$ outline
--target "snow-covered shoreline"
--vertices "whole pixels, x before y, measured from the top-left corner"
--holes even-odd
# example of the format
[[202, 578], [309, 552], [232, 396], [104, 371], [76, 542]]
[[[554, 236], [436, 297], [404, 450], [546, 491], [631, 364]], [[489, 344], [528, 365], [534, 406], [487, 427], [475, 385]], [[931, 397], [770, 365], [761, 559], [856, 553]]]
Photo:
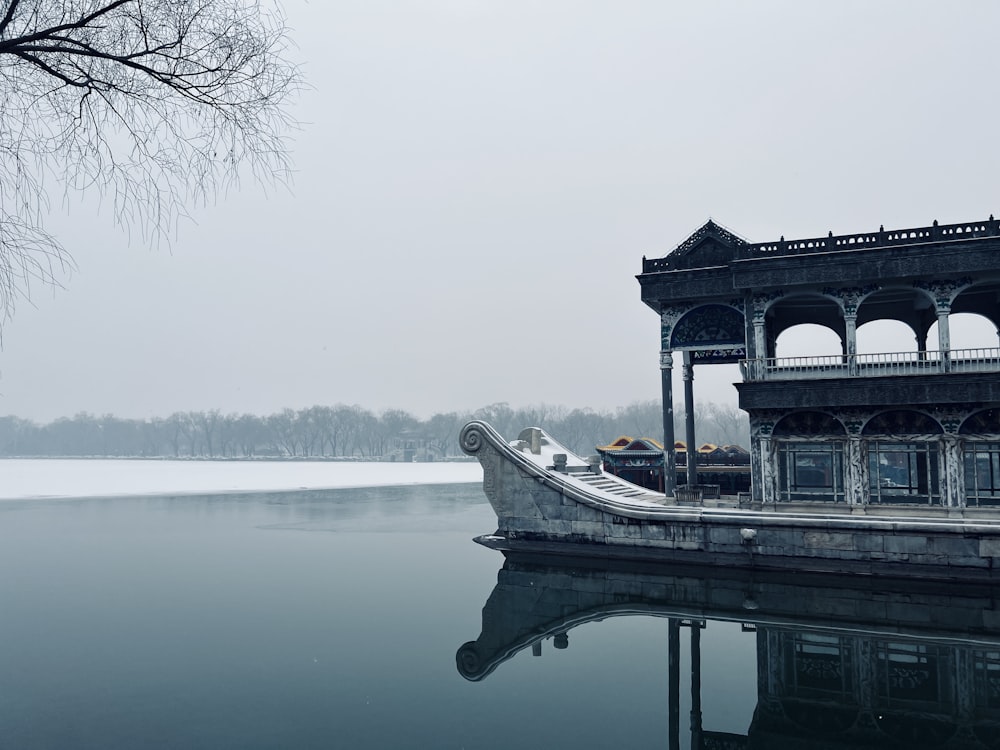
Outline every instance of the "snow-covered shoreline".
[[0, 464], [0, 500], [252, 492], [286, 491], [423, 484], [449, 484], [482, 482], [482, 470], [477, 462], [402, 463], [380, 462], [238, 461], [200, 461], [85, 459], [1, 459]]

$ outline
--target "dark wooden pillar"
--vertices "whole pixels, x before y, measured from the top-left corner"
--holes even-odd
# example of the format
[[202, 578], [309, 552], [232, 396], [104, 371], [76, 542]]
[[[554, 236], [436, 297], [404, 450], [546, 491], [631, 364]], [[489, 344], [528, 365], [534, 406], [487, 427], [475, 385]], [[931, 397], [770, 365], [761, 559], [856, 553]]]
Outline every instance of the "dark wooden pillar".
[[679, 699], [680, 687], [680, 620], [671, 617], [668, 621], [668, 706], [668, 745], [670, 750], [680, 750], [680, 703]]
[[675, 442], [672, 385], [672, 375], [673, 359], [670, 350], [662, 350], [660, 356], [662, 403], [662, 413], [664, 440], [664, 459], [662, 485], [663, 491], [667, 497], [673, 497], [676, 486], [676, 467], [674, 447]]
[[685, 417], [687, 452], [687, 483], [690, 488], [698, 484], [697, 473], [697, 447], [695, 441], [694, 402], [693, 381], [694, 377], [691, 351], [683, 351], [683, 373], [685, 408]]
[[701, 623], [696, 620], [691, 623], [691, 750], [701, 750], [702, 720], [700, 677], [701, 662], [700, 655], [700, 641]]

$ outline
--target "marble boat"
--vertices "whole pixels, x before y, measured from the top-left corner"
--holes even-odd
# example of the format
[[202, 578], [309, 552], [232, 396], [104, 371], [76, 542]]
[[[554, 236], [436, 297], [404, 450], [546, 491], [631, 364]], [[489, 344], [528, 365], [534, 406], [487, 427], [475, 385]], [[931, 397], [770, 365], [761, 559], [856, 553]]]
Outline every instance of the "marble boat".
[[539, 428], [524, 429], [516, 440], [508, 441], [486, 422], [472, 421], [464, 427], [459, 438], [463, 450], [478, 459], [483, 469], [483, 490], [499, 519], [496, 532], [478, 537], [477, 542], [496, 550], [707, 565], [735, 566], [748, 569], [829, 572], [961, 580], [1000, 580], [1000, 520], [930, 506], [902, 513], [899, 508], [821, 504], [785, 509], [777, 505], [740, 507], [738, 497], [722, 497], [710, 507], [697, 500], [685, 501], [680, 491], [671, 496], [647, 490], [602, 471], [597, 459], [578, 457]]
[[[602, 471], [599, 459], [579, 457], [534, 427], [509, 442], [482, 421], [467, 424], [461, 436], [463, 450], [478, 457], [484, 469], [484, 489], [498, 515], [498, 531], [481, 541], [501, 549], [529, 547], [611, 557], [636, 557], [770, 569], [820, 570], [924, 577], [997, 579], [1000, 556], [1000, 349], [989, 331], [976, 349], [954, 347], [951, 330], [976, 315], [1000, 330], [1000, 219], [985, 220], [811, 238], [752, 243], [710, 220], [662, 258], [642, 259], [641, 300], [659, 316], [663, 446], [674, 446], [673, 367], [681, 356], [686, 445], [696, 447], [694, 385], [696, 368], [737, 363], [743, 380], [734, 385], [750, 426], [750, 493], [726, 499], [698, 488], [697, 461], [686, 462], [686, 482], [679, 487], [673, 450], [663, 452], [662, 494], [635, 487]], [[782, 334], [801, 325], [828, 329], [830, 350], [816, 356], [782, 356]], [[897, 350], [872, 354], [858, 351], [858, 329], [883, 320], [912, 331], [892, 343]]]

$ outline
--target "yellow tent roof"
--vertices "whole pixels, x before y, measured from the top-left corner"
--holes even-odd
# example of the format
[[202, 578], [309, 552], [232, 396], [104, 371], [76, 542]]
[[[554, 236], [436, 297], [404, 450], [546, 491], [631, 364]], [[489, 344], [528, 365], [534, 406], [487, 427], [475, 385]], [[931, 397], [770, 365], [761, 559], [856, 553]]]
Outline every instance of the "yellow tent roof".
[[617, 451], [624, 450], [637, 441], [641, 441], [654, 447], [654, 449], [662, 451], [664, 447], [662, 443], [654, 439], [646, 437], [638, 438], [633, 438], [629, 436], [621, 435], [609, 444], [604, 446], [595, 446], [598, 451]]

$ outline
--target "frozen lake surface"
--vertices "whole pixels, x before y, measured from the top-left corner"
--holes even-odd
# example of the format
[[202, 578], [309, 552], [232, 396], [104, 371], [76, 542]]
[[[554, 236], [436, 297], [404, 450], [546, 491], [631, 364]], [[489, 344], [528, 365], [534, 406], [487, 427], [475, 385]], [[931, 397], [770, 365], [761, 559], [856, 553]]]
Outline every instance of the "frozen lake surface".
[[0, 459], [0, 499], [96, 497], [151, 495], [208, 494], [234, 492], [275, 491], [482, 482], [482, 469], [477, 461], [424, 463], [296, 461], [107, 460], [101, 459]]

